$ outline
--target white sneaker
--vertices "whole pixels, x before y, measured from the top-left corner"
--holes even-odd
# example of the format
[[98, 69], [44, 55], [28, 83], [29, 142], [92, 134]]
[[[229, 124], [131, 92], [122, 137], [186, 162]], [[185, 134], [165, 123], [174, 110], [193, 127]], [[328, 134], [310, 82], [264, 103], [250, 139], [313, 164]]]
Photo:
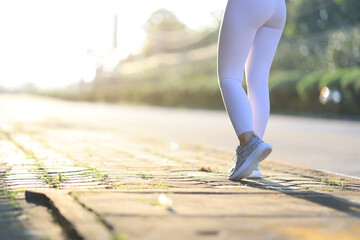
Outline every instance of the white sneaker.
[[228, 179], [234, 181], [238, 181], [242, 179], [250, 176], [255, 169], [257, 169], [258, 164], [263, 160], [271, 153], [272, 149], [271, 145], [262, 141], [259, 137], [255, 134], [253, 138], [243, 147], [238, 146], [236, 150], [236, 162], [234, 166], [230, 170], [228, 175]]
[[[249, 176], [245, 177], [247, 178], [252, 179], [258, 179], [262, 178], [260, 170], [258, 169], [258, 165], [252, 172]], [[228, 173], [229, 175], [234, 171], [235, 167], [235, 164], [229, 171]]]
[[261, 173], [259, 169], [258, 168], [257, 166], [256, 169], [255, 168], [252, 172], [247, 178], [252, 179], [260, 179], [261, 177]]

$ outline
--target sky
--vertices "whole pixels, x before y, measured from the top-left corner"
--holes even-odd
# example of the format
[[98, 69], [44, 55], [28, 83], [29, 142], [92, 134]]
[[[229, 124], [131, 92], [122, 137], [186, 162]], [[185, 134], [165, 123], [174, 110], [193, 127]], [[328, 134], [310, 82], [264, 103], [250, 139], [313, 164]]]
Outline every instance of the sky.
[[0, 8], [0, 86], [11, 88], [20, 86], [26, 82], [31, 82], [42, 88], [51, 88], [65, 86], [80, 80], [91, 81], [94, 76], [97, 59], [112, 51], [113, 43], [113, 26], [115, 15], [118, 15], [118, 49], [114, 59], [123, 58], [140, 47], [146, 38], [142, 26], [153, 12], [161, 8], [167, 9], [175, 13], [179, 19], [193, 29], [198, 29], [213, 23], [211, 12], [224, 9], [227, 0], [101, 0], [63, 0], [59, 1], [47, 0], [1, 0]]

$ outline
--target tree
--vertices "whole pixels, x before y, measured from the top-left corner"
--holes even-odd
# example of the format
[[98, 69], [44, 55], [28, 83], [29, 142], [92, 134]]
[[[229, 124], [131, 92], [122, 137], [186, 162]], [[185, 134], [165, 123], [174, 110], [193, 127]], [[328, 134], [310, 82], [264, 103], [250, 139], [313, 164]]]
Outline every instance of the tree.
[[165, 52], [172, 48], [174, 48], [176, 44], [181, 38], [188, 30], [185, 24], [180, 21], [173, 12], [165, 9], [159, 9], [152, 14], [147, 21], [144, 26], [147, 35], [147, 39], [143, 49], [143, 53], [147, 56], [154, 54], [154, 53]]
[[287, 25], [285, 29], [284, 33], [287, 38], [291, 38], [305, 35], [315, 33], [347, 27], [354, 26], [360, 23], [360, 0], [289, 0], [287, 5], [288, 13]]

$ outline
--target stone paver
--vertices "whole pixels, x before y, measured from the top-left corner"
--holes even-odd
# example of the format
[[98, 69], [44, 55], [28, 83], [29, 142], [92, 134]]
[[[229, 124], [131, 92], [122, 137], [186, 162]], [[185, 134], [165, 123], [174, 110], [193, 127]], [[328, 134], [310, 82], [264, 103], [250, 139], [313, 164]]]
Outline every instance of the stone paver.
[[[166, 142], [153, 137], [112, 130], [100, 125], [98, 127], [82, 125], [51, 118], [44, 118], [40, 120], [17, 121], [13, 119], [0, 121], [0, 175], [3, 205], [0, 201], [0, 217], [9, 214], [16, 216], [6, 224], [20, 226], [19, 234], [28, 240], [49, 237], [53, 239], [185, 239], [340, 239], [357, 239], [360, 234], [360, 181], [283, 163], [268, 159], [259, 166], [264, 179], [233, 182], [226, 179], [228, 169], [233, 164], [231, 152], [221, 151], [197, 145], [177, 142]], [[21, 203], [20, 207], [2, 208], [12, 201]], [[47, 224], [35, 224], [44, 214]]]

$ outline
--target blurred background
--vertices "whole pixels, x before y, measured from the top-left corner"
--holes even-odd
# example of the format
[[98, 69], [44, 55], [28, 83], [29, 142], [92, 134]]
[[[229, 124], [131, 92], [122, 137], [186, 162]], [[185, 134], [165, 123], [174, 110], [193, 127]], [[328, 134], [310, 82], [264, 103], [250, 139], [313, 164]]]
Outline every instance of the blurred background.
[[[217, 81], [216, 59], [218, 34], [226, 0], [181, 0], [83, 1], [15, 1], [0, 1], [0, 92], [42, 94], [70, 100], [83, 101], [119, 102], [179, 107], [214, 109], [224, 109]], [[358, 118], [360, 114], [360, 24], [360, 0], [287, 0], [287, 23], [272, 68], [270, 79], [271, 109], [273, 113], [335, 117]]]

